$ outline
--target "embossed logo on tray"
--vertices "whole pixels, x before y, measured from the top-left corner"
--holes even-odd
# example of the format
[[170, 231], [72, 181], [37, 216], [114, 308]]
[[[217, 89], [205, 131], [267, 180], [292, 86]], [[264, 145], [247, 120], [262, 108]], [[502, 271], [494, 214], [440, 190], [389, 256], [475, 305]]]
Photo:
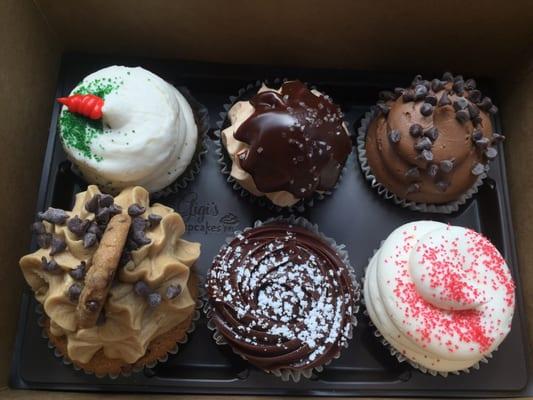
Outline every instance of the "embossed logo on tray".
[[219, 209], [216, 203], [211, 201], [205, 202], [199, 201], [197, 192], [190, 192], [181, 199], [177, 205], [177, 210], [181, 215], [185, 222], [188, 232], [203, 232], [204, 234], [213, 233], [230, 232], [234, 231], [240, 221], [236, 215], [230, 212], [222, 214]]

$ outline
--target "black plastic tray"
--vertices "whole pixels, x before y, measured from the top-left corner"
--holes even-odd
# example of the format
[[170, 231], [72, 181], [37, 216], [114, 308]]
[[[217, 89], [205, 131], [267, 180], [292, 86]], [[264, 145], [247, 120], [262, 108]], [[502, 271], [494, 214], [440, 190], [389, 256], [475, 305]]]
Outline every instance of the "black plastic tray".
[[[365, 181], [355, 158], [351, 158], [341, 184], [333, 194], [302, 214], [329, 236], [346, 245], [359, 279], [371, 253], [395, 227], [412, 220], [433, 219], [473, 228], [488, 236], [509, 262], [517, 285], [517, 308], [511, 333], [489, 363], [470, 373], [446, 378], [429, 376], [396, 361], [373, 335], [367, 319], [361, 312], [354, 339], [349, 348], [316, 378], [295, 383], [285, 382], [251, 367], [225, 347], [216, 346], [202, 318], [187, 344], [165, 363], [127, 378], [99, 379], [62, 364], [47, 347], [37, 323], [36, 303], [28, 289], [24, 292], [12, 368], [11, 385], [17, 388], [61, 390], [190, 393], [223, 394], [308, 395], [341, 396], [348, 395], [425, 396], [432, 395], [465, 397], [518, 396], [530, 393], [524, 316], [505, 174], [504, 154], [501, 150], [481, 191], [457, 212], [448, 216], [423, 214], [403, 209], [379, 197]], [[79, 80], [92, 71], [111, 64], [142, 65], [177, 86], [187, 86], [195, 98], [209, 108], [213, 131], [224, 103], [249, 83], [268, 78], [299, 78], [317, 86], [341, 105], [351, 129], [375, 101], [379, 90], [406, 85], [417, 71], [407, 74], [381, 74], [336, 70], [291, 69], [259, 66], [229, 65], [153, 60], [140, 58], [67, 55], [63, 60], [57, 91], [58, 96], [67, 94]], [[273, 212], [253, 205], [232, 189], [220, 172], [214, 151], [214, 143], [210, 141], [209, 152], [195, 181], [183, 192], [159, 200], [180, 212], [188, 225], [187, 239], [202, 242], [202, 255], [196, 266], [203, 275], [225, 238], [235, 230], [252, 225], [255, 220], [273, 217]], [[37, 207], [40, 211], [50, 205], [69, 209], [75, 193], [86, 188], [71, 172], [55, 130], [59, 108], [56, 103], [53, 112]], [[237, 217], [235, 225], [224, 224], [230, 212]], [[483, 91], [490, 95], [490, 85], [481, 81]], [[500, 130], [499, 121], [495, 121], [496, 129]]]

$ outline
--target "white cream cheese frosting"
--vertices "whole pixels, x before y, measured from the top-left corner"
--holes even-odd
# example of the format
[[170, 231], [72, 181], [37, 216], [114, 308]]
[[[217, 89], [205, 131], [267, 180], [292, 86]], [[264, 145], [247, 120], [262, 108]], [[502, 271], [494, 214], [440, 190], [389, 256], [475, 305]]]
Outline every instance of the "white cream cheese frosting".
[[380, 333], [395, 349], [409, 360], [430, 370], [443, 373], [460, 371], [472, 367], [496, 349], [509, 333], [515, 305], [514, 283], [506, 262], [489, 240], [473, 230], [431, 221], [419, 221], [403, 225], [392, 232], [372, 258], [367, 268], [364, 287], [364, 297], [369, 316]]
[[171, 85], [156, 75], [140, 67], [110, 66], [88, 75], [73, 90], [71, 94], [94, 94], [104, 99], [102, 120], [96, 121], [69, 112], [66, 106], [62, 107], [59, 124], [61, 137], [66, 154], [75, 164], [89, 183], [98, 184], [115, 191], [131, 186], [142, 186], [151, 192], [157, 191], [169, 185], [183, 173], [192, 160], [196, 149], [198, 132], [192, 109], [181, 93]]

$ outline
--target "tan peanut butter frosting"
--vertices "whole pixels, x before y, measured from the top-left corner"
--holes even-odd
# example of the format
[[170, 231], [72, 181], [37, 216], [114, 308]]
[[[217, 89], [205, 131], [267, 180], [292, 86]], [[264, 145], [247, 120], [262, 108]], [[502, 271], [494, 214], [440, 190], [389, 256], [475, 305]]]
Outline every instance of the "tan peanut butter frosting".
[[[88, 363], [100, 349], [109, 359], [120, 359], [127, 363], [134, 363], [145, 354], [148, 346], [152, 340], [170, 331], [191, 316], [194, 311], [196, 300], [188, 289], [191, 268], [200, 255], [200, 244], [180, 239], [186, 229], [181, 216], [168, 207], [158, 204], [149, 205], [149, 193], [141, 187], [126, 188], [116, 197], [101, 194], [96, 186], [89, 186], [87, 191], [78, 194], [71, 212], [51, 208], [38, 216], [40, 220], [32, 226], [41, 249], [21, 258], [20, 265], [25, 278], [50, 319], [50, 333], [56, 336], [67, 336], [67, 356], [75, 362]], [[88, 285], [84, 278], [92, 266], [92, 260], [109, 219], [116, 214], [130, 214], [131, 226], [116, 273], [111, 277], [101, 313], [96, 324], [88, 328], [80, 328], [77, 311], [80, 294]]]

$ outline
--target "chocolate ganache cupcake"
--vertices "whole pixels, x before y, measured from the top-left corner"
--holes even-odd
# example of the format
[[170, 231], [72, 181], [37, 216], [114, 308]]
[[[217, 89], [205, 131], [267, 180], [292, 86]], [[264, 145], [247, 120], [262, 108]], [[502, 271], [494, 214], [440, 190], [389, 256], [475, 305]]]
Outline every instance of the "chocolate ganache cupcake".
[[295, 225], [283, 220], [274, 220], [247, 230], [239, 234], [219, 251], [207, 276], [208, 309], [209, 326], [214, 330], [217, 343], [228, 343], [235, 352], [262, 370], [273, 373], [286, 380], [290, 378], [297, 381], [301, 376], [310, 377], [313, 370], [322, 371], [322, 366], [339, 357], [342, 348], [347, 346], [356, 322], [355, 315], [358, 309], [359, 291], [345, 250], [308, 229], [313, 226], [298, 219]]
[[[367, 127], [363, 127], [358, 140], [360, 161], [368, 179], [376, 186], [394, 194], [403, 206], [412, 206], [413, 202], [428, 205], [443, 205], [463, 202], [474, 193], [488, 169], [489, 162], [497, 156], [497, 144], [505, 138], [493, 130], [490, 115], [497, 112], [496, 106], [476, 88], [476, 82], [472, 79], [464, 80], [462, 76], [445, 73], [442, 79], [423, 80], [420, 75], [416, 76], [410, 87], [382, 92], [372, 119]], [[440, 211], [453, 211], [450, 207]]]
[[301, 81], [289, 81], [282, 84], [279, 89], [269, 88], [264, 84], [250, 100], [239, 101], [232, 106], [228, 113], [230, 125], [221, 132], [222, 143], [231, 160], [230, 177], [247, 191], [256, 196], [265, 196], [274, 204], [281, 207], [289, 207], [304, 199], [309, 199], [316, 193], [330, 192], [337, 183], [351, 149], [352, 144], [339, 107], [333, 103], [330, 98], [315, 90], [310, 90]]

